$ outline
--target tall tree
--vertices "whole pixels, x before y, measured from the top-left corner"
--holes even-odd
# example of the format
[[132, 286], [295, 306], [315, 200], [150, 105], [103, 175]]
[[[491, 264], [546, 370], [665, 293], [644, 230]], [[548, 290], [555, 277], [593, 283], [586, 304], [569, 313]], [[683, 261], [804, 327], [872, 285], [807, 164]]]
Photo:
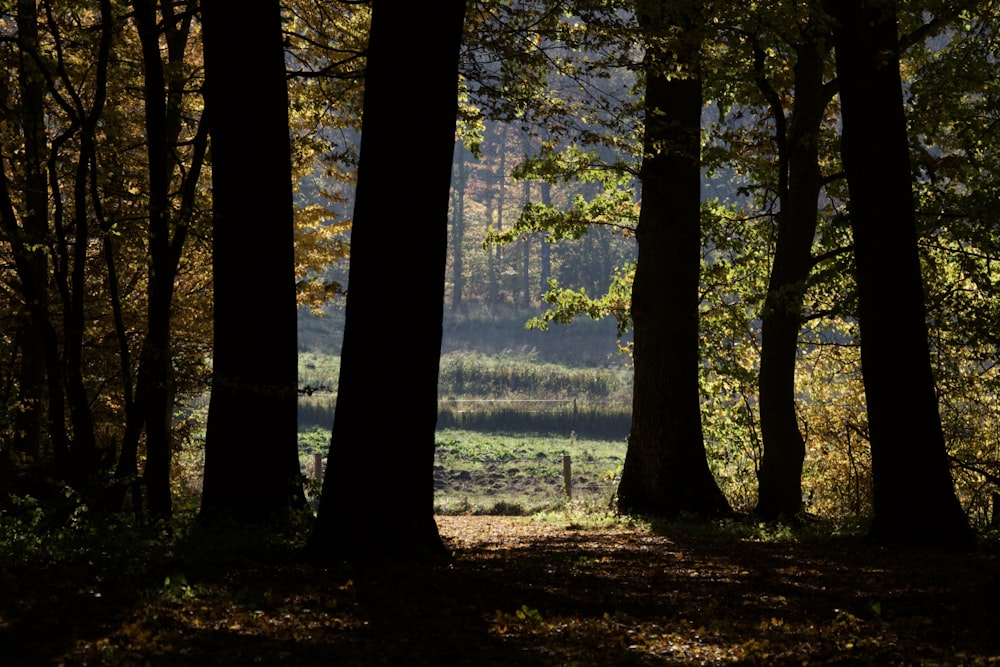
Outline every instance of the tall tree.
[[[51, 373], [57, 366], [54, 336], [48, 316], [48, 296], [46, 286], [48, 274], [48, 260], [42, 247], [48, 231], [48, 191], [44, 161], [46, 144], [44, 109], [45, 84], [37, 59], [41, 56], [37, 4], [32, 0], [17, 0], [18, 81], [21, 99], [20, 112], [24, 145], [24, 190], [23, 243], [15, 248], [17, 269], [25, 300], [26, 324], [20, 373], [22, 410], [19, 414], [16, 434], [18, 450], [35, 457], [41, 453], [46, 383], [46, 359]], [[4, 216], [7, 230], [13, 227], [13, 216]], [[61, 382], [53, 380], [52, 390], [61, 392]]]
[[[447, 246], [449, 188], [458, 100], [458, 59], [466, 0], [445, 0], [430, 13], [423, 4], [374, 1], [366, 72], [362, 132], [341, 368], [327, 473], [310, 550], [316, 558], [399, 557], [444, 553], [433, 515], [433, 463]], [[399, 152], [404, 136], [406, 149], [421, 162], [401, 178]], [[403, 54], [421, 54], [421, 77], [401, 65]], [[407, 327], [404, 345], [400, 328]]]
[[702, 92], [699, 63], [701, 45], [699, 20], [700, 2], [668, 3], [650, 0], [639, 3], [638, 21], [646, 43], [645, 128], [642, 170], [642, 200], [637, 229], [638, 255], [630, 305], [633, 323], [635, 371], [631, 433], [617, 498], [621, 510], [673, 517], [681, 513], [716, 515], [732, 511], [708, 468], [702, 430], [698, 372], [699, 350], [698, 291], [700, 263], [700, 139]]
[[464, 311], [466, 306], [463, 300], [463, 293], [465, 289], [464, 273], [465, 269], [464, 249], [466, 205], [466, 191], [469, 180], [469, 170], [467, 162], [470, 153], [461, 139], [455, 143], [455, 151], [453, 181], [453, 212], [451, 226], [452, 231], [450, 239], [453, 254], [452, 265], [452, 292], [451, 309], [453, 313], [460, 313]]
[[[127, 409], [125, 434], [117, 474], [119, 478], [127, 478], [136, 472], [136, 455], [140, 426], [145, 423], [146, 441], [146, 463], [143, 477], [147, 488], [149, 511], [155, 515], [168, 516], [171, 510], [170, 477], [173, 399], [172, 391], [171, 310], [178, 267], [186, 238], [191, 207], [189, 199], [200, 176], [207, 141], [204, 122], [194, 139], [195, 153], [181, 187], [186, 196], [177, 215], [172, 215], [171, 187], [179, 167], [176, 151], [182, 127], [183, 60], [191, 23], [191, 13], [178, 14], [173, 0], [133, 0], [133, 13], [141, 46], [144, 69], [144, 100], [149, 180], [148, 235], [149, 261], [147, 283], [147, 333], [141, 353], [135, 397]], [[166, 43], [167, 66], [162, 62], [161, 39]], [[157, 20], [157, 4], [163, 21]]]
[[[281, 518], [303, 499], [297, 453], [297, 333], [291, 162], [281, 11], [278, 0], [264, 0], [238, 10], [219, 0], [202, 2], [206, 110], [211, 136], [213, 206], [214, 336], [212, 389], [207, 424], [205, 472], [201, 516], [207, 519], [226, 517], [246, 524]], [[248, 48], [234, 48], [231, 35], [236, 34]]]
[[971, 539], [970, 527], [954, 492], [928, 351], [928, 334], [918, 253], [906, 125], [900, 75], [896, 3], [890, 0], [844, 0], [828, 3], [828, 9], [837, 22], [834, 39], [843, 124], [842, 157], [848, 181], [858, 294], [862, 363], [872, 454], [874, 518], [870, 535], [884, 541], [949, 543]]
[[825, 111], [835, 89], [831, 84], [824, 85], [824, 68], [829, 47], [828, 31], [822, 17], [812, 16], [799, 28], [799, 37], [794, 44], [794, 109], [788, 121], [779, 94], [764, 75], [765, 51], [759, 43], [754, 44], [756, 81], [767, 101], [774, 123], [778, 160], [778, 196], [781, 209], [777, 216], [777, 235], [770, 277], [761, 319], [761, 349], [759, 379], [759, 405], [763, 455], [758, 475], [759, 491], [755, 512], [764, 519], [793, 518], [802, 510], [802, 472], [805, 455], [805, 441], [799, 429], [795, 393], [795, 368], [807, 280], [813, 265], [812, 249], [817, 226], [817, 209], [822, 183], [819, 161], [819, 137]]

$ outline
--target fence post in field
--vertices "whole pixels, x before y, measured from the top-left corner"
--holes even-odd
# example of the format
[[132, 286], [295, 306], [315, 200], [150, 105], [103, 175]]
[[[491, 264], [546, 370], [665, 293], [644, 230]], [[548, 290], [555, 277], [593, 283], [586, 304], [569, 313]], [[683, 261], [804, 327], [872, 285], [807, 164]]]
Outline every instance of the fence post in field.
[[323, 459], [322, 454], [316, 453], [318, 454], [314, 454], [314, 462], [313, 477], [316, 482], [321, 483], [323, 479]]
[[572, 491], [571, 455], [567, 454], [563, 456], [563, 469], [564, 485], [567, 498], [571, 500]]

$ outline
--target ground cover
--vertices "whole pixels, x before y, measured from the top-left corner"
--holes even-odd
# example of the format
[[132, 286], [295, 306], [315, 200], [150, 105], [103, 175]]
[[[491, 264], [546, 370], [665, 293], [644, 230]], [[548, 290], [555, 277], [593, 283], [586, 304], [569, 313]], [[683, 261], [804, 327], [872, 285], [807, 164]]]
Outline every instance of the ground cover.
[[1000, 662], [1000, 592], [997, 543], [989, 540], [966, 552], [934, 552], [877, 548], [855, 537], [801, 535], [737, 523], [705, 528], [681, 524], [653, 526], [634, 521], [572, 517], [545, 520], [488, 516], [440, 516], [437, 522], [454, 559], [434, 564], [315, 566], [296, 561], [294, 550], [281, 549], [253, 558], [176, 551], [170, 558], [143, 553], [144, 560], [125, 570], [108, 554], [95, 550], [40, 569], [15, 564], [0, 575], [0, 640], [4, 665], [435, 665], [582, 665], [985, 665]]
[[[434, 473], [436, 510], [444, 514], [491, 514], [528, 515], [550, 511], [606, 511], [612, 502], [624, 460], [626, 441], [580, 438], [571, 433], [563, 437], [518, 433], [483, 433], [451, 429], [438, 431]], [[567, 455], [570, 460], [570, 485], [568, 494], [564, 475]]]

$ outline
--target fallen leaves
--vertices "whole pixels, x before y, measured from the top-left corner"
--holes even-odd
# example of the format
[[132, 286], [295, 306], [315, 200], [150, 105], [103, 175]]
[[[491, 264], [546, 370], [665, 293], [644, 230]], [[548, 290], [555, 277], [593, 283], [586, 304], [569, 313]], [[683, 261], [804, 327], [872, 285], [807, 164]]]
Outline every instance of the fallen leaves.
[[[157, 584], [124, 607], [81, 593], [86, 607], [52, 597], [40, 583], [20, 607], [38, 610], [48, 603], [60, 617], [60, 625], [43, 624], [61, 651], [50, 656], [65, 665], [201, 664], [240, 665], [259, 661], [300, 665], [498, 665], [814, 664], [987, 664], [1000, 661], [1000, 640], [994, 632], [1000, 613], [994, 594], [998, 550], [990, 543], [973, 553], [934, 555], [882, 551], [857, 542], [753, 542], [722, 534], [616, 525], [580, 530], [553, 523], [506, 517], [440, 517], [440, 531], [456, 556], [452, 564], [316, 568], [302, 564], [246, 564], [217, 569], [170, 570], [160, 575]], [[30, 629], [0, 607], [5, 648]], [[114, 574], [105, 572], [100, 583], [79, 587], [82, 592], [115, 586]]]

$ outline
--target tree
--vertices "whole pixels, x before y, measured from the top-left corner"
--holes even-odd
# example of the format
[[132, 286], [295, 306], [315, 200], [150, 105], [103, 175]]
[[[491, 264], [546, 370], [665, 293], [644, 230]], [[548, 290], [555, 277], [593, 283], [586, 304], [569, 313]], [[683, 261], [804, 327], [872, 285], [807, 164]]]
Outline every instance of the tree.
[[928, 337], [914, 214], [911, 175], [899, 64], [899, 50], [895, 1], [852, 0], [828, 3], [828, 9], [837, 22], [834, 36], [843, 125], [842, 154], [850, 196], [850, 217], [854, 241], [861, 338], [861, 354], [872, 454], [874, 520], [869, 533], [882, 541], [949, 543], [969, 541], [972, 534], [952, 484], [928, 350]]
[[[11, 246], [25, 311], [22, 351], [22, 382], [37, 382], [41, 377], [36, 355], [44, 356], [49, 435], [53, 454], [61, 476], [79, 488], [90, 487], [99, 464], [92, 399], [94, 392], [87, 386], [84, 365], [90, 287], [88, 266], [92, 220], [98, 204], [94, 184], [98, 178], [97, 137], [108, 97], [109, 72], [115, 21], [110, 1], [104, 0], [95, 7], [66, 12], [66, 18], [85, 26], [86, 38], [65, 40], [60, 23], [50, 13], [47, 17], [51, 52], [42, 46], [38, 7], [29, 2], [18, 2], [16, 18], [21, 101], [19, 122], [24, 136], [24, 173], [20, 213], [6, 174], [0, 195], [0, 219]], [[27, 386], [21, 386], [22, 397], [31, 412], [39, 395]], [[88, 64], [86, 74], [73, 66], [81, 54]], [[47, 111], [42, 86], [55, 104]], [[58, 299], [49, 299], [49, 285], [55, 288]], [[67, 409], [73, 436], [67, 432]], [[26, 429], [36, 428], [21, 420]]]
[[[207, 423], [204, 486], [200, 517], [209, 520], [226, 517], [246, 524], [287, 518], [290, 509], [303, 502], [297, 451], [297, 331], [291, 165], [287, 98], [280, 4], [274, 0], [237, 11], [219, 0], [208, 0], [202, 4], [206, 107], [211, 139], [213, 207], [214, 334], [212, 389]], [[231, 34], [238, 34], [249, 48], [233, 48]], [[236, 92], [254, 92], [251, 101]]]
[[[631, 312], [634, 330], [635, 373], [631, 432], [618, 493], [618, 506], [622, 510], [671, 517], [683, 513], [714, 516], [732, 511], [708, 468], [702, 432], [698, 372], [699, 351], [698, 296], [700, 261], [700, 140], [702, 87], [698, 65], [700, 41], [696, 2], [670, 6], [652, 1], [639, 3], [638, 20], [646, 42], [645, 70], [645, 136], [641, 171], [642, 201], [636, 233], [639, 250], [632, 290]], [[681, 34], [668, 48], [662, 40], [671, 29]]]
[[996, 262], [1000, 241], [996, 202], [998, 198], [996, 135], [993, 131], [1000, 108], [997, 89], [983, 83], [994, 80], [998, 47], [998, 4], [977, 2], [974, 12], [961, 14], [942, 35], [908, 47], [907, 119], [916, 178], [915, 199], [931, 341], [931, 354], [941, 415], [952, 463], [955, 482], [970, 520], [983, 525], [1000, 522], [1000, 501], [994, 499], [1000, 479], [1000, 466], [990, 452], [995, 451], [992, 425], [997, 423], [997, 374], [989, 360], [995, 358], [1000, 303], [996, 298]]
[[[173, 1], [133, 0], [133, 12], [143, 56], [145, 119], [149, 179], [148, 234], [149, 261], [147, 283], [147, 332], [141, 353], [134, 399], [126, 401], [126, 426], [116, 477], [125, 481], [137, 471], [136, 455], [141, 427], [146, 426], [146, 460], [143, 478], [147, 489], [149, 510], [156, 516], [169, 516], [171, 509], [170, 474], [172, 448], [173, 386], [172, 356], [170, 348], [171, 316], [177, 272], [189, 226], [196, 183], [200, 177], [207, 144], [207, 125], [203, 119], [193, 141], [194, 153], [178, 187], [184, 194], [177, 214], [172, 215], [171, 189], [181, 168], [177, 148], [183, 125], [183, 64], [192, 18], [190, 13], [178, 14]], [[161, 30], [167, 46], [167, 66], [163, 64], [161, 52]], [[163, 20], [157, 22], [157, 3]]]
[[465, 289], [464, 275], [465, 267], [463, 246], [465, 238], [465, 211], [466, 189], [469, 179], [467, 160], [468, 151], [461, 138], [455, 144], [453, 201], [452, 230], [450, 241], [453, 250], [452, 269], [452, 288], [451, 311], [455, 313], [462, 313], [466, 307], [463, 301], [463, 293]]
[[[433, 462], [447, 245], [449, 188], [458, 103], [458, 60], [466, 0], [445, 0], [429, 13], [424, 5], [376, 0], [373, 5], [365, 80], [364, 109], [340, 377], [326, 479], [309, 551], [318, 559], [374, 557], [404, 558], [418, 554], [441, 555], [443, 548], [433, 516]], [[421, 54], [421, 76], [400, 65], [403, 54]], [[403, 146], [418, 161], [417, 168], [401, 173], [400, 150]], [[400, 327], [409, 327], [403, 345]], [[378, 369], [395, 369], [391, 377]]]
[[823, 18], [814, 14], [799, 28], [800, 37], [794, 45], [794, 109], [789, 122], [782, 107], [781, 98], [764, 74], [765, 53], [760, 43], [754, 42], [756, 80], [767, 101], [774, 123], [778, 162], [778, 195], [780, 210], [777, 216], [777, 235], [770, 277], [761, 316], [761, 344], [759, 382], [759, 405], [763, 455], [758, 473], [759, 489], [755, 513], [764, 519], [793, 518], [802, 510], [802, 470], [806, 451], [804, 439], [799, 429], [795, 393], [795, 368], [807, 281], [814, 264], [812, 249], [817, 226], [817, 209], [822, 183], [819, 161], [819, 136], [826, 109], [836, 87], [824, 83], [824, 68], [829, 47], [828, 32]]
[[61, 382], [53, 378], [51, 386], [46, 383], [46, 367], [48, 361], [49, 375], [57, 368], [54, 332], [47, 312], [49, 300], [45, 283], [48, 276], [48, 260], [41, 247], [48, 231], [48, 189], [46, 184], [44, 110], [44, 80], [36, 59], [39, 53], [38, 5], [30, 0], [19, 0], [17, 4], [18, 78], [21, 101], [20, 115], [24, 140], [24, 202], [23, 231], [15, 230], [13, 201], [2, 216], [6, 231], [15, 239], [23, 235], [23, 243], [15, 242], [15, 262], [24, 297], [27, 320], [19, 374], [22, 408], [17, 420], [16, 437], [18, 450], [36, 458], [41, 454], [46, 386], [61, 392]]

